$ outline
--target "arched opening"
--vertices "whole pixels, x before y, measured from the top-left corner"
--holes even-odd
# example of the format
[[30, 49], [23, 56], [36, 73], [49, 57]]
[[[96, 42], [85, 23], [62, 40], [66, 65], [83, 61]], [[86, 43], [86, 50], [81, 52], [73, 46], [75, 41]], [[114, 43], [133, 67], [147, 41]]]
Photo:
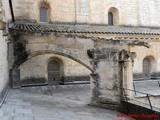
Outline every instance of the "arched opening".
[[49, 3], [46, 1], [41, 1], [39, 4], [39, 19], [38, 17], [39, 20], [37, 21], [42, 22], [49, 22], [50, 20], [50, 3]]
[[58, 58], [52, 58], [49, 60], [48, 67], [48, 84], [52, 85], [57, 84], [58, 84], [63, 81], [63, 65], [62, 61]]
[[39, 17], [40, 21], [41, 22], [47, 22], [47, 8], [43, 6], [40, 8], [40, 19]]
[[113, 25], [113, 14], [114, 13], [110, 12], [108, 14], [108, 25]]
[[155, 59], [151, 56], [148, 56], [144, 58], [143, 61], [143, 71], [144, 77], [150, 77], [152, 73], [156, 71]]
[[143, 73], [146, 75], [144, 76], [149, 76], [151, 71], [151, 64], [148, 58], [145, 58], [143, 61]]
[[108, 25], [112, 25], [117, 26], [119, 23], [119, 12], [115, 7], [111, 7], [108, 11]]

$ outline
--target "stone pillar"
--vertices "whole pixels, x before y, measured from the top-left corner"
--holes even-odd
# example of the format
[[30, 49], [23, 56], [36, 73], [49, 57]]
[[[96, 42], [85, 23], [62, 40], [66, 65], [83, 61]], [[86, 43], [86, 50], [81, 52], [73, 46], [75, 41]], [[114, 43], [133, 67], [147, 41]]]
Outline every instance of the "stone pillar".
[[99, 76], [97, 73], [93, 73], [89, 75], [91, 75], [91, 84], [92, 94], [91, 103], [93, 104], [97, 104], [94, 102], [98, 101], [100, 93], [99, 91], [100, 87], [99, 82], [100, 77]]
[[126, 93], [127, 97], [132, 98], [134, 93], [133, 84], [133, 70], [132, 66], [133, 68], [133, 63], [134, 59], [136, 56], [136, 54], [135, 53], [123, 50], [122, 50], [119, 55], [119, 60], [121, 64], [122, 76], [122, 86], [120, 87], [124, 88], [125, 92], [125, 95]]
[[132, 65], [132, 61], [131, 60], [127, 60], [123, 62], [123, 88], [127, 89], [129, 90], [125, 90], [126, 95], [130, 98], [134, 97], [133, 96], [134, 91], [130, 91], [130, 90], [134, 90], [133, 87], [133, 72], [132, 68], [133, 70]]
[[118, 50], [114, 49], [113, 49], [102, 48], [102, 49], [89, 50], [88, 54], [93, 60], [91, 61], [93, 68], [95, 71], [95, 73], [91, 74], [92, 90], [92, 94], [91, 105], [113, 109], [118, 109], [120, 106], [121, 93], [119, 75], [119, 69], [118, 54]]
[[[92, 93], [91, 105], [95, 105], [97, 106], [109, 108], [114, 109], [119, 109], [121, 106], [121, 101], [123, 97], [122, 87], [123, 88], [125, 88], [133, 90], [133, 82], [132, 63], [132, 56], [131, 52], [125, 50], [119, 51], [118, 49], [106, 48], [98, 48], [96, 49], [88, 50], [87, 52], [89, 57], [92, 59], [91, 64], [92, 65], [95, 72], [91, 74], [92, 90], [93, 90]], [[127, 91], [126, 91], [128, 96], [130, 96], [131, 97], [133, 92]]]

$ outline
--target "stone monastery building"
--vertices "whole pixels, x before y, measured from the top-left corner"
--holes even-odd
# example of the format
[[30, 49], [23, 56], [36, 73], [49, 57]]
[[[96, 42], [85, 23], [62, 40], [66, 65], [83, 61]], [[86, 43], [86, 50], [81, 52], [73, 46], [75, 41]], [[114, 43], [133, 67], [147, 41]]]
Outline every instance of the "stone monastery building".
[[112, 104], [117, 105], [119, 104], [121, 93], [119, 87], [133, 89], [133, 80], [154, 77], [160, 77], [160, 15], [160, 0], [0, 0], [0, 71], [0, 101], [2, 100], [9, 86], [16, 88], [32, 85], [55, 85], [66, 84], [69, 82], [91, 81], [93, 91], [92, 102], [107, 101]]

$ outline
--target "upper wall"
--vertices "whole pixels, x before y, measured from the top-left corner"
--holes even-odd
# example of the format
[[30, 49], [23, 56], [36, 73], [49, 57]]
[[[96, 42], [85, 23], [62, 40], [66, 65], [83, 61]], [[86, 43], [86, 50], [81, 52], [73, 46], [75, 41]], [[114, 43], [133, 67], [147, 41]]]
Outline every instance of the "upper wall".
[[[116, 16], [118, 16], [117, 21], [119, 26], [142, 26], [155, 27], [159, 27], [160, 25], [160, 16], [158, 15], [160, 11], [160, 0], [108, 0], [45, 0], [46, 2], [49, 6], [49, 13], [47, 14], [49, 17], [49, 22], [54, 22], [77, 23], [98, 24], [108, 25], [108, 13], [110, 10], [114, 13], [113, 9], [117, 9], [117, 13]], [[39, 13], [40, 7], [43, 3], [44, 0], [12, 0], [15, 17], [17, 19], [39, 21]]]

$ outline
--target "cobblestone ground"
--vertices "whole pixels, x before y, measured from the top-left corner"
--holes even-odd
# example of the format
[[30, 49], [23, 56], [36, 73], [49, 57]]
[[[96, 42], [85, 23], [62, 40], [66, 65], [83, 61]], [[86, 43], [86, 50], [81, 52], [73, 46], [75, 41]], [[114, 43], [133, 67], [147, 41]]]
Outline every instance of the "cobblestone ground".
[[20, 89], [10, 89], [10, 90], [3, 105], [0, 110], [0, 120], [128, 120], [130, 119], [124, 118], [118, 118], [116, 117], [118, 113], [117, 111], [113, 111], [105, 109], [98, 108], [86, 105], [89, 103], [90, 99], [90, 91], [89, 86], [80, 85], [75, 87], [69, 86], [63, 86], [59, 88], [51, 87], [45, 87], [47, 86], [41, 87], [22, 88]]

